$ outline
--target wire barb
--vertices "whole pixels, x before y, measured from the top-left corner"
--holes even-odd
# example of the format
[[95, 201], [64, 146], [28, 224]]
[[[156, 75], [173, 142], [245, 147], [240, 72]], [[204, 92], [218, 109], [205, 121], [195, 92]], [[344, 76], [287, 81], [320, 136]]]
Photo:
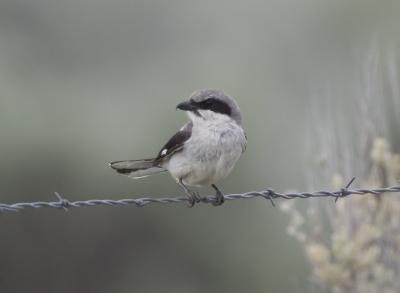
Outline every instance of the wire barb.
[[[147, 205], [156, 203], [161, 204], [168, 204], [187, 203], [188, 198], [184, 197], [166, 197], [158, 198], [146, 197], [133, 199], [129, 198], [114, 200], [108, 199], [96, 199], [76, 201], [70, 201], [62, 197], [59, 193], [55, 192], [58, 201], [44, 201], [8, 204], [0, 203], [0, 213], [9, 212], [16, 212], [23, 209], [54, 208], [68, 210], [72, 208], [95, 206], [103, 205], [104, 206], [122, 206], [133, 205], [137, 207], [143, 207]], [[351, 185], [355, 180], [354, 176], [346, 186], [337, 191], [328, 191], [279, 193], [269, 189], [261, 191], [253, 191], [244, 193], [223, 195], [226, 201], [242, 199], [247, 199], [260, 197], [269, 200], [273, 206], [275, 206], [274, 199], [281, 198], [281, 199], [310, 198], [322, 198], [331, 197], [335, 198], [335, 202], [340, 198], [346, 197], [350, 195], [364, 195], [368, 194], [379, 195], [385, 193], [400, 193], [400, 186], [387, 187], [383, 188], [361, 189], [357, 189], [349, 190]], [[208, 195], [203, 197], [200, 202], [207, 204], [215, 202], [215, 196]]]
[[63, 208], [67, 213], [68, 210], [68, 206], [69, 208], [70, 204], [68, 200], [61, 197], [61, 196], [58, 192], [54, 192], [55, 195], [58, 199], [59, 208]]
[[337, 202], [340, 197], [344, 197], [348, 195], [347, 192], [348, 194], [348, 189], [354, 181], [355, 181], [356, 177], [353, 177], [344, 188], [341, 189], [341, 193], [337, 195], [335, 199], [335, 203]]
[[273, 194], [274, 196], [274, 191], [271, 189], [267, 189], [265, 195], [266, 195], [265, 198], [269, 200], [272, 206], [275, 207], [275, 205], [274, 201], [272, 197]]

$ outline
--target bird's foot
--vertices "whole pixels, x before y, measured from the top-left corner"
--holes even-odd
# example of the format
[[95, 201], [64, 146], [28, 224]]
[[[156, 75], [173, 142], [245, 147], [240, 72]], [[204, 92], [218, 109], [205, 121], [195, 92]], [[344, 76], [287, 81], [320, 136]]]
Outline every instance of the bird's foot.
[[188, 207], [193, 207], [195, 203], [197, 203], [201, 202], [202, 198], [200, 197], [198, 193], [191, 190], [187, 189], [188, 201]]
[[212, 186], [215, 190], [216, 191], [215, 200], [212, 204], [215, 206], [219, 206], [223, 204], [225, 200], [224, 201], [224, 196], [222, 192], [215, 186], [217, 185], [212, 184]]
[[199, 194], [191, 190], [183, 183], [182, 178], [178, 179], [177, 180], [177, 184], [183, 189], [187, 196], [188, 200], [188, 207], [193, 207], [195, 203], [197, 203], [201, 201], [202, 199], [199, 195]]

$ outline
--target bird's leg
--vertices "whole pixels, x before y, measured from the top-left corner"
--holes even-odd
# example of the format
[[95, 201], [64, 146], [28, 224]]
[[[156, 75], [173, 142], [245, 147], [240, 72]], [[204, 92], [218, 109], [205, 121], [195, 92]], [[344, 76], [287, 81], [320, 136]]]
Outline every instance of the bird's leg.
[[211, 184], [212, 188], [216, 191], [216, 201], [214, 202], [213, 203], [214, 206], [218, 206], [223, 204], [224, 202], [224, 196], [223, 194], [218, 188], [215, 184]]
[[197, 203], [201, 201], [201, 197], [195, 192], [191, 190], [182, 182], [182, 178], [181, 177], [178, 181], [177, 179], [177, 184], [184, 190], [188, 197], [188, 205], [189, 207], [193, 207], [196, 202], [198, 202]]

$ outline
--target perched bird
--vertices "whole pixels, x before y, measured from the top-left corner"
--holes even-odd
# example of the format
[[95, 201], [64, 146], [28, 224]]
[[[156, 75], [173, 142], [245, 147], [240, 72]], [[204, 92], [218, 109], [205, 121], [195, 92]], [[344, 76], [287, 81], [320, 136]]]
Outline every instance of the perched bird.
[[162, 172], [168, 171], [188, 196], [190, 207], [201, 200], [201, 196], [187, 187], [211, 186], [216, 192], [216, 199], [214, 205], [221, 205], [224, 201], [224, 196], [215, 183], [229, 175], [241, 155], [245, 150], [247, 141], [245, 133], [242, 127], [242, 119], [239, 107], [234, 99], [219, 90], [209, 89], [203, 89], [193, 93], [188, 100], [179, 104], [175, 107], [186, 112], [190, 121], [185, 124], [162, 148], [155, 158], [138, 160], [117, 161], [110, 163], [111, 168], [115, 169], [118, 173], [123, 174], [135, 179], [145, 177]]

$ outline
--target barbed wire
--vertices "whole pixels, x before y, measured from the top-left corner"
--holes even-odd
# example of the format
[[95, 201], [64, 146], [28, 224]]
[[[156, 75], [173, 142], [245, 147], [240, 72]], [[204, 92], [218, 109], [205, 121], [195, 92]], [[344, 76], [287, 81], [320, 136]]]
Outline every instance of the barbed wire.
[[[70, 201], [56, 192], [57, 201], [49, 201], [25, 202], [9, 204], [0, 203], [0, 213], [9, 212], [16, 212], [23, 209], [29, 209], [50, 208], [63, 209], [66, 211], [70, 208], [75, 208], [93, 206], [123, 206], [132, 205], [138, 207], [142, 207], [147, 205], [156, 203], [161, 204], [175, 204], [184, 202], [189, 203], [188, 197], [170, 197], [154, 198], [150, 197], [136, 198], [128, 198], [115, 200], [107, 199], [98, 199], [86, 200]], [[224, 195], [225, 201], [255, 198], [263, 198], [269, 200], [272, 205], [275, 206], [274, 199], [319, 198], [331, 197], [335, 198], [335, 202], [340, 198], [346, 197], [350, 195], [364, 195], [366, 194], [379, 195], [383, 193], [396, 193], [400, 192], [400, 186], [387, 187], [383, 188], [361, 189], [349, 189], [350, 185], [354, 182], [355, 178], [352, 178], [345, 188], [335, 191], [298, 192], [280, 193], [276, 192], [271, 189], [234, 194], [230, 194]], [[216, 198], [212, 195], [208, 195], [201, 198], [198, 203], [216, 203]]]

